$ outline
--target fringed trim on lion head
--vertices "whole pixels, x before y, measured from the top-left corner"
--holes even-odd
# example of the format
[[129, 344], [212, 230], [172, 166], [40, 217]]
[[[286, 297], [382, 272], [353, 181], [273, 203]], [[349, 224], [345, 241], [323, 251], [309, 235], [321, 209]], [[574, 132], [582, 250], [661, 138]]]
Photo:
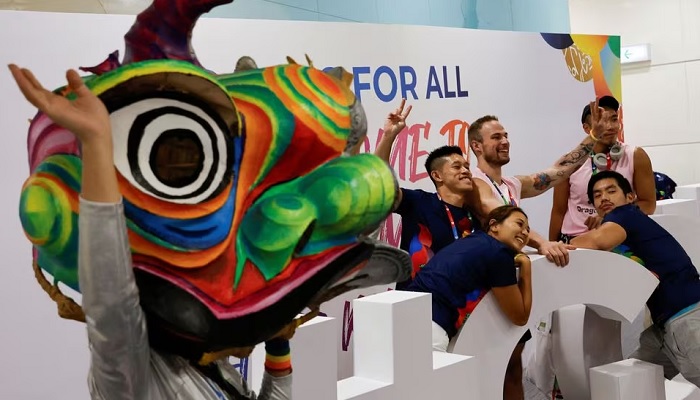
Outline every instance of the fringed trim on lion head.
[[37, 262], [33, 262], [33, 268], [35, 275], [37, 281], [41, 287], [57, 305], [58, 314], [62, 318], [70, 320], [74, 320], [80, 322], [86, 322], [85, 315], [82, 308], [71, 298], [62, 293], [58, 286], [58, 282], [51, 284], [42, 272]]
[[[65, 295], [59, 288], [57, 283], [52, 284], [48, 281], [38, 265], [35, 261], [33, 267], [35, 277], [40, 286], [57, 305], [58, 315], [62, 318], [82, 322], [86, 322], [86, 318], [82, 307], [71, 298]], [[313, 307], [311, 311], [293, 320], [281, 330], [273, 337], [279, 337], [287, 340], [291, 339], [299, 326], [319, 315], [319, 308]], [[200, 365], [206, 365], [223, 357], [235, 354], [241, 349], [235, 348], [226, 350], [219, 352], [205, 353], [199, 361]]]

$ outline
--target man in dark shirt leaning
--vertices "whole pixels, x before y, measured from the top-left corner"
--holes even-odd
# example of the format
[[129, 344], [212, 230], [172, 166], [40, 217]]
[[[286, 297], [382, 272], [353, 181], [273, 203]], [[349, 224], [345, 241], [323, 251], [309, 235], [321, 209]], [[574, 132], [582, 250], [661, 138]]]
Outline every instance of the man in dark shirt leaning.
[[661, 226], [645, 214], [633, 203], [635, 197], [629, 181], [620, 174], [613, 171], [602, 171], [592, 177], [588, 185], [588, 197], [604, 221], [600, 227], [575, 238], [570, 243], [576, 247], [603, 250], [610, 250], [620, 247], [623, 252], [630, 252], [651, 272], [659, 279], [659, 284], [647, 302], [654, 325], [645, 330], [640, 337], [640, 348], [630, 357], [667, 366], [672, 365], [676, 371], [665, 370], [668, 379], [678, 371], [690, 382], [700, 387], [700, 277], [690, 258], [680, 244]]

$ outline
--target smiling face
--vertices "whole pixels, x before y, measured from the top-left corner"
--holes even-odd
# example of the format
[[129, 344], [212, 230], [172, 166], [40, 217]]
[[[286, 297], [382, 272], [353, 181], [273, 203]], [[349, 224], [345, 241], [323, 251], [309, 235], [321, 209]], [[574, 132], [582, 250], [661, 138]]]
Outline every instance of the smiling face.
[[442, 184], [453, 193], [463, 194], [472, 190], [473, 186], [469, 164], [462, 154], [451, 154], [440, 159], [437, 168], [430, 173], [436, 185]]
[[480, 130], [482, 141], [473, 143], [476, 154], [490, 165], [501, 166], [507, 164], [510, 160], [509, 152], [510, 148], [510, 143], [508, 137], [508, 133], [499, 121], [493, 120], [483, 124]]
[[528, 241], [530, 230], [528, 219], [521, 211], [512, 211], [510, 215], [500, 222], [492, 218], [489, 222], [489, 234], [516, 252], [520, 252]]
[[604, 178], [594, 184], [593, 189], [593, 199], [595, 208], [600, 216], [605, 216], [617, 207], [632, 203], [634, 199], [634, 193], [629, 193], [625, 194], [623, 190], [614, 178]]

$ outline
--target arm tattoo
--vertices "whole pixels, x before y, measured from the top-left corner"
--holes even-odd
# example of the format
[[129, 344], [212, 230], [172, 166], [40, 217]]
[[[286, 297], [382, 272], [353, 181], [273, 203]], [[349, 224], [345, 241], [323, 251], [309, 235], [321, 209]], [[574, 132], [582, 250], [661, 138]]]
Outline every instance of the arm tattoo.
[[592, 143], [587, 145], [582, 145], [577, 149], [567, 154], [560, 159], [558, 165], [564, 167], [581, 163], [592, 151]]
[[543, 191], [547, 189], [550, 185], [553, 179], [546, 172], [543, 172], [536, 174], [534, 178], [533, 186], [536, 190]]
[[579, 166], [583, 164], [592, 151], [592, 144], [581, 144], [574, 150], [561, 157], [554, 166], [530, 176], [532, 180], [532, 188], [536, 193], [527, 192], [529, 196], [536, 195], [549, 189], [553, 184], [557, 184], [564, 179], [568, 178]]

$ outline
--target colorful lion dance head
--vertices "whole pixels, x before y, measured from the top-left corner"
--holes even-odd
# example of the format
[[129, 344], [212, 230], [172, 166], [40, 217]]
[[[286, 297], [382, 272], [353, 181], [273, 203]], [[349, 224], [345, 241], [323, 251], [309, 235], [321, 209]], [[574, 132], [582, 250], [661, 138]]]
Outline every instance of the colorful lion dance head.
[[[111, 114], [116, 169], [123, 199], [135, 274], [153, 346], [184, 355], [256, 344], [272, 336], [300, 313], [350, 289], [405, 279], [411, 263], [397, 250], [397, 257], [381, 257], [385, 262], [374, 262], [378, 244], [366, 238], [392, 210], [397, 196], [397, 183], [388, 165], [372, 155], [351, 155], [346, 151], [366, 135], [365, 112], [349, 88], [348, 75], [341, 67], [325, 71], [293, 63], [259, 69], [249, 57], [241, 57], [234, 72], [217, 76], [200, 66], [188, 40], [198, 16], [227, 1], [156, 0], [137, 20], [125, 37], [127, 46], [124, 61], [115, 52], [99, 66], [82, 69], [91, 73], [84, 82], [105, 104]], [[59, 282], [79, 291], [77, 272], [79, 197], [81, 186], [81, 149], [75, 137], [40, 112], [32, 121], [27, 141], [31, 174], [21, 192], [20, 215], [24, 230], [33, 245], [36, 277], [52, 297], [65, 306], [65, 299], [55, 285]], [[54, 286], [46, 281], [41, 269], [53, 277]], [[72, 96], [60, 87], [56, 92]]]

